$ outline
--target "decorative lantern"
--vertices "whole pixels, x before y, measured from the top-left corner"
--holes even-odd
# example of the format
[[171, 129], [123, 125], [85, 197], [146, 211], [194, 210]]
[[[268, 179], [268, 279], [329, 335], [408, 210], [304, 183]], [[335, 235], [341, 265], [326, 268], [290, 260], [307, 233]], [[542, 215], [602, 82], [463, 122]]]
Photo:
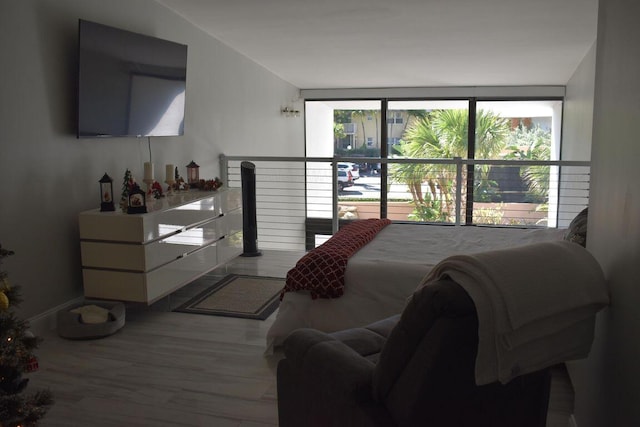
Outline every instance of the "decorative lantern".
[[127, 213], [130, 214], [147, 213], [146, 200], [146, 196], [145, 192], [141, 190], [139, 186], [135, 184], [133, 189], [129, 192], [128, 197], [128, 202]]
[[99, 181], [100, 185], [101, 203], [101, 207], [100, 211], [114, 211], [115, 209], [113, 199], [113, 190], [112, 179], [106, 172]]
[[185, 167], [187, 168], [188, 182], [189, 185], [198, 184], [199, 182], [199, 165], [197, 165], [193, 160]]

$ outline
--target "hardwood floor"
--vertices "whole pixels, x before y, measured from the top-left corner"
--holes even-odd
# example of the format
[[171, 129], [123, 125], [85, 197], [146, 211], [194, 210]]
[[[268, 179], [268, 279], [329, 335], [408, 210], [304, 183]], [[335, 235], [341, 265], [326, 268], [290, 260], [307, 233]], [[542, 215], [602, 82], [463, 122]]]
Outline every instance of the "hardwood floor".
[[206, 286], [230, 273], [283, 277], [304, 253], [268, 251], [259, 257], [248, 258], [240, 257], [149, 307], [127, 306], [126, 326], [114, 335], [99, 340], [73, 341], [58, 337], [55, 331], [43, 335], [44, 341], [37, 351], [39, 370], [29, 375], [30, 382], [26, 392], [32, 392], [39, 388], [48, 388], [54, 393], [55, 403], [41, 422], [41, 426], [235, 426], [252, 427], [277, 425], [277, 405], [275, 370], [279, 355], [268, 357], [263, 356], [266, 333], [276, 314], [264, 321], [171, 312], [172, 308], [177, 307]]
[[[283, 277], [304, 252], [265, 251], [262, 256], [251, 258], [240, 257], [149, 307], [128, 306], [126, 326], [113, 336], [97, 340], [77, 341], [62, 339], [53, 330], [43, 335], [44, 341], [38, 351], [39, 371], [28, 375], [30, 382], [26, 392], [32, 392], [39, 388], [50, 388], [56, 401], [40, 424], [46, 427], [178, 426], [253, 427], [278, 425], [275, 369], [281, 355], [263, 356], [266, 334], [275, 317], [275, 313], [264, 321], [170, 312], [210, 284], [231, 273]], [[567, 375], [560, 373], [567, 381], [555, 381], [552, 387], [547, 426], [566, 426], [573, 407], [573, 392]]]

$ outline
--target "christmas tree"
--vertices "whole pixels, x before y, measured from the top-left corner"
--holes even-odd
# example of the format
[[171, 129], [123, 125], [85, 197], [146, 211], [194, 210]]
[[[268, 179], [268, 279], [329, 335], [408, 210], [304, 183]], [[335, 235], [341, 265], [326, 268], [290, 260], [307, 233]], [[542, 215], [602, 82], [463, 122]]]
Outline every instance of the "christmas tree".
[[[20, 303], [19, 287], [10, 285], [7, 272], [0, 269], [0, 416], [0, 427], [23, 427], [36, 425], [38, 420], [44, 416], [53, 401], [50, 391], [39, 391], [29, 394], [23, 394], [29, 380], [22, 377], [24, 372], [31, 372], [37, 369], [37, 362], [33, 353], [41, 341], [28, 330], [28, 322], [19, 320], [12, 309]], [[5, 250], [0, 244], [0, 268], [3, 259], [14, 254], [13, 251]]]
[[134, 188], [135, 184], [135, 180], [130, 170], [127, 168], [124, 175], [122, 186], [120, 205], [122, 211], [125, 212], [127, 211], [128, 201], [128, 197], [131, 192]]

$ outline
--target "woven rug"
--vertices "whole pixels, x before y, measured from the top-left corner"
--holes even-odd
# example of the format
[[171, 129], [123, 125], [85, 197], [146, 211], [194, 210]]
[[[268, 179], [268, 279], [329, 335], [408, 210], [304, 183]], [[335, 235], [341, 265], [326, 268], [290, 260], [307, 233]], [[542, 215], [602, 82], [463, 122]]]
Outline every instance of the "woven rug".
[[285, 278], [263, 277], [231, 274], [227, 276], [173, 311], [201, 314], [264, 320], [275, 311], [279, 304], [279, 295], [284, 286]]

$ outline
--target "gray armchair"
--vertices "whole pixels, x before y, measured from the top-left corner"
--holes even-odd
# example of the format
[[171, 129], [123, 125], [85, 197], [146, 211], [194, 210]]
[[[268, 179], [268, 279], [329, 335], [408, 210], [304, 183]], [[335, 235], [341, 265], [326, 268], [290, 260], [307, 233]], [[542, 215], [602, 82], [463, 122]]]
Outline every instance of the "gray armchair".
[[291, 333], [283, 343], [285, 358], [278, 363], [277, 377], [279, 420], [281, 427], [300, 426], [508, 426], [545, 426], [550, 384], [550, 370], [546, 369], [518, 377], [505, 385], [496, 383], [480, 386], [475, 385], [474, 371], [478, 337], [476, 312], [473, 302], [460, 286], [449, 280], [440, 280], [416, 291], [402, 314], [367, 326], [328, 334], [310, 329], [300, 329]]

